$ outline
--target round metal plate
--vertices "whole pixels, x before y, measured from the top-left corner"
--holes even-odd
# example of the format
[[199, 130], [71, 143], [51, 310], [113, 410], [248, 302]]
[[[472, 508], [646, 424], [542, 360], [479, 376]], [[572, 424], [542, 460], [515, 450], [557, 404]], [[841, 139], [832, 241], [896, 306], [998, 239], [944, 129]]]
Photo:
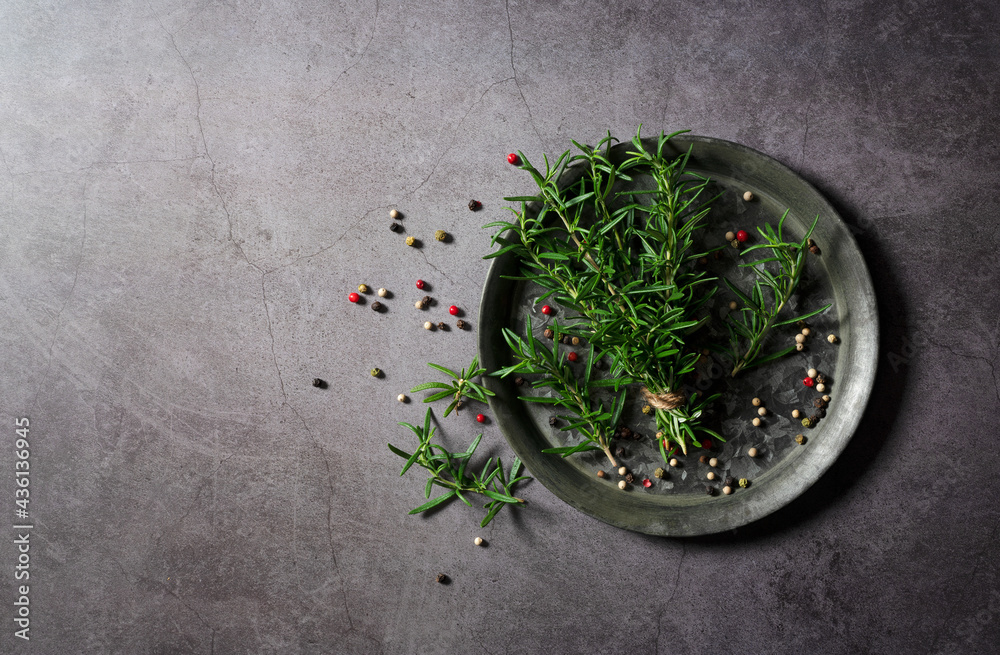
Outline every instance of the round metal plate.
[[[629, 406], [628, 423], [645, 438], [621, 444], [627, 450], [622, 462], [641, 480], [648, 477], [654, 484], [648, 489], [637, 483], [624, 492], [617, 487], [618, 477], [600, 453], [562, 457], [541, 453], [543, 448], [574, 443], [573, 436], [549, 426], [545, 406], [519, 401], [529, 385], [517, 389], [511, 379], [486, 378], [486, 386], [496, 393], [490, 404], [497, 422], [509, 444], [535, 478], [564, 501], [591, 516], [621, 528], [663, 536], [695, 536], [736, 528], [769, 514], [799, 496], [829, 468], [853, 436], [872, 388], [877, 363], [878, 325], [873, 285], [862, 256], [844, 221], [811, 185], [780, 163], [745, 146], [709, 137], [676, 136], [669, 146], [678, 154], [691, 148], [690, 170], [713, 179], [713, 191], [723, 194], [713, 204], [702, 237], [706, 246], [723, 245], [726, 230], [743, 228], [752, 233], [766, 221], [775, 226], [786, 209], [790, 210], [784, 229], [800, 239], [816, 215], [820, 217], [813, 236], [823, 251], [810, 260], [795, 301], [802, 313], [832, 301], [832, 308], [808, 321], [813, 330], [806, 351], [732, 378], [719, 357], [699, 369], [697, 386], [724, 394], [715, 404], [714, 424], [728, 441], [714, 445], [712, 453], [692, 449], [677, 468], [666, 467], [658, 452], [651, 423], [645, 425], [636, 400]], [[504, 255], [493, 261], [484, 287], [479, 315], [479, 357], [486, 370], [496, 370], [513, 362], [501, 330], [506, 327], [522, 331], [528, 314], [538, 332], [548, 319], [533, 305], [539, 290], [503, 277], [518, 274], [518, 260]], [[810, 415], [817, 393], [801, 385], [805, 370], [813, 366], [828, 376], [831, 399], [827, 416], [810, 430], [790, 418], [793, 408]], [[729, 248], [706, 264], [714, 274], [740, 276], [738, 252]], [[720, 495], [721, 481], [707, 481], [707, 472], [750, 479], [750, 485], [730, 495]], [[756, 411], [749, 400], [759, 395], [771, 412], [759, 429], [749, 424]], [[730, 298], [722, 289], [709, 305], [714, 317], [724, 317]], [[791, 325], [784, 334], [775, 334], [769, 345], [774, 351], [788, 344], [795, 331]], [[611, 160], [623, 158], [631, 144], [623, 143], [610, 149]], [[701, 454], [718, 457], [722, 463], [715, 470], [698, 461]], [[652, 475], [656, 467], [669, 468], [663, 481]], [[837, 344], [828, 343], [825, 336], [832, 332], [840, 338]], [[800, 432], [808, 441], [801, 447], [793, 439]], [[751, 445], [761, 452], [755, 459], [746, 455]], [[741, 199], [746, 189], [756, 197], [751, 203]], [[597, 469], [610, 473], [606, 479], [597, 478]], [[567, 179], [579, 174], [569, 169]]]

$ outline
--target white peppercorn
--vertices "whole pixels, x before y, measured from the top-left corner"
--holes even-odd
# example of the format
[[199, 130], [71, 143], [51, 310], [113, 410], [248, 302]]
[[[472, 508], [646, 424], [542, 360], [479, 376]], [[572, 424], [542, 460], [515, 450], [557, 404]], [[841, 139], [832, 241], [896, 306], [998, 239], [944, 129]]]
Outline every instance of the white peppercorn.
[[713, 457], [708, 462], [708, 464], [712, 467], [717, 467], [719, 462], [717, 458]]
[[627, 474], [627, 469], [625, 466], [621, 466], [618, 470], [619, 475], [623, 476]]
[[801, 334], [805, 336], [809, 336], [811, 333], [811, 329], [807, 327], [805, 327], [801, 330]]
[[818, 375], [818, 371], [814, 368], [810, 368], [807, 372], [808, 377], [813, 378], [814, 378]]
[[753, 201], [754, 197], [753, 193], [750, 191], [746, 191], [743, 195], [743, 199], [748, 202]]
[[622, 490], [626, 489], [627, 485], [626, 481], [621, 479], [618, 483], [618, 488]]
[[837, 336], [834, 334], [830, 334], [827, 338], [828, 342], [832, 344], [837, 342], [838, 340]]
[[731, 487], [727, 485], [728, 486], [724, 486], [722, 492], [726, 495], [730, 495], [733, 491]]
[[752, 421], [752, 425], [755, 427], [759, 427], [761, 424], [761, 420], [758, 418], [754, 418]]
[[397, 401], [405, 403], [407, 400], [407, 396], [404, 394], [399, 394], [397, 397]]
[[669, 462], [670, 467], [677, 467], [679, 466], [679, 462], [676, 458], [672, 458]]
[[479, 546], [483, 545], [484, 541], [481, 537], [477, 536], [474, 540], [474, 545]]
[[752, 405], [756, 407], [761, 405], [762, 400], [761, 402], [760, 398], [756, 397], [752, 399]]
[[725, 234], [725, 238], [727, 242], [731, 242], [736, 239], [736, 235], [733, 231], [729, 231]]
[[397, 209], [393, 209], [389, 212], [390, 218], [395, 219], [399, 218], [400, 214], [400, 213]]
[[758, 410], [758, 415], [763, 417], [767, 415], [767, 409], [764, 407], [760, 407]]
[[707, 473], [706, 478], [709, 480], [713, 480], [717, 477], [715, 473], [711, 471]]
[[796, 419], [800, 417], [800, 412], [798, 409], [794, 409], [791, 413], [792, 417]]
[[824, 392], [826, 388], [825, 384], [821, 383], [818, 383], [815, 388], [817, 392]]
[[386, 297], [388, 292], [385, 288], [379, 288], [377, 291], [377, 295], [380, 297]]
[[747, 452], [747, 455], [752, 458], [754, 458], [758, 455], [758, 451], [755, 447], [751, 447]]
[[423, 326], [425, 330], [432, 330], [434, 327], [433, 323], [429, 322], [431, 321], [426, 321]]
[[805, 339], [806, 339], [805, 335], [804, 335], [800, 333], [795, 336], [795, 342], [800, 344], [804, 343]]

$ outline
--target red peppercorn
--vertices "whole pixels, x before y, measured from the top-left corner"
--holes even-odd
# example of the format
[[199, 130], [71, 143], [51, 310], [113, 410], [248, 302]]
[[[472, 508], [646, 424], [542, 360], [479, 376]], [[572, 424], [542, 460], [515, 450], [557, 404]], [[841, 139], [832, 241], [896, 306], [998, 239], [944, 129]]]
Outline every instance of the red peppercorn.
[[482, 414], [478, 414], [476, 417], [477, 422], [482, 423], [486, 422], [486, 416]]
[[355, 303], [357, 303], [360, 299], [360, 295], [355, 292], [351, 292], [348, 297], [350, 302]]
[[702, 442], [702, 447], [706, 449], [711, 449], [713, 445], [711, 440], [709, 439], [703, 439]]
[[460, 311], [458, 307], [453, 305], [449, 307], [449, 313], [452, 315], [457, 315]]
[[645, 488], [649, 488], [652, 486], [652, 482], [647, 478], [642, 481], [642, 483]]
[[736, 234], [736, 239], [741, 243], [746, 242], [748, 238], [748, 233], [744, 230], [739, 230]]
[[517, 154], [513, 153], [509, 153], [507, 156], [507, 160], [509, 164], [515, 164], [518, 162], [518, 158]]
[[808, 387], [812, 387], [816, 384], [814, 379], [810, 377], [807, 377], [803, 379], [803, 384]]
[[422, 279], [418, 279], [416, 282], [416, 288], [421, 289], [425, 288], [425, 283]]
[[578, 354], [574, 352], [570, 352], [568, 355], [568, 360], [571, 362], [576, 362], [578, 359]]
[[546, 315], [548, 315], [552, 314], [553, 310], [552, 309], [549, 305], [545, 305], [541, 308], [541, 312]]

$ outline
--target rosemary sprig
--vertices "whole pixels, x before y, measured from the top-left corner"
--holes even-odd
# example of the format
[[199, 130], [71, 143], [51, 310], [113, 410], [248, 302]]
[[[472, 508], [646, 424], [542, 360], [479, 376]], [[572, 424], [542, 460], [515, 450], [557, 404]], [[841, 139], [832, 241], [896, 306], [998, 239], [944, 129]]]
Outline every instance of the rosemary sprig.
[[511, 505], [521, 507], [526, 501], [513, 495], [512, 488], [516, 484], [530, 477], [519, 475], [523, 464], [517, 457], [506, 474], [500, 457], [489, 457], [478, 474], [467, 470], [467, 465], [478, 447], [483, 435], [479, 433], [464, 452], [452, 453], [442, 446], [431, 442], [436, 429], [431, 426], [432, 410], [428, 407], [423, 426], [418, 427], [406, 422], [398, 423], [413, 432], [418, 437], [418, 444], [413, 453], [409, 453], [391, 444], [387, 444], [390, 450], [407, 461], [399, 475], [404, 475], [415, 463], [430, 472], [425, 488], [425, 498], [430, 498], [431, 491], [436, 485], [448, 491], [409, 511], [411, 515], [426, 511], [449, 501], [456, 497], [471, 507], [471, 503], [464, 494], [474, 493], [486, 496], [490, 501], [483, 506], [488, 510], [480, 525], [484, 528], [504, 506]]
[[[593, 344], [583, 364], [584, 369], [582, 377], [578, 377], [566, 360], [565, 353], [559, 351], [558, 346], [551, 349], [533, 336], [530, 318], [528, 316], [525, 338], [505, 327], [503, 333], [517, 360], [515, 364], [497, 371], [493, 375], [505, 377], [515, 373], [541, 375], [531, 385], [533, 389], [551, 389], [555, 396], [520, 396], [521, 401], [550, 404], [569, 411], [572, 415], [558, 415], [557, 418], [570, 422], [560, 429], [566, 431], [576, 430], [584, 439], [578, 445], [543, 449], [542, 452], [559, 454], [564, 457], [581, 452], [602, 450], [613, 467], [618, 466], [610, 448], [610, 442], [624, 405], [625, 387], [631, 380], [627, 378], [599, 379], [592, 375], [594, 364], [601, 356], [595, 356]], [[612, 401], [608, 409], [594, 397], [594, 390], [611, 386], [618, 394]], [[561, 329], [557, 322], [553, 324], [554, 343], [559, 343]]]
[[437, 382], [430, 382], [419, 384], [411, 389], [411, 393], [432, 389], [442, 389], [426, 398], [423, 402], [428, 403], [437, 401], [449, 397], [453, 398], [443, 413], [445, 418], [454, 410], [460, 409], [463, 403], [463, 397], [485, 403], [489, 401], [487, 397], [496, 395], [481, 385], [472, 381], [472, 379], [486, 372], [486, 369], [478, 366], [478, 356], [475, 356], [467, 369], [463, 368], [459, 373], [438, 364], [428, 363], [429, 366], [451, 377], [454, 381], [449, 383]]
[[[775, 233], [770, 224], [756, 228], [765, 242], [744, 249], [742, 255], [759, 250], [771, 250], [771, 256], [754, 261], [741, 263], [739, 267], [750, 268], [755, 272], [755, 284], [748, 295], [730, 280], [725, 279], [726, 286], [742, 300], [744, 306], [739, 311], [729, 314], [725, 323], [730, 335], [730, 347], [729, 354], [734, 364], [732, 373], [734, 377], [742, 370], [752, 368], [779, 359], [795, 350], [795, 346], [762, 356], [761, 351], [765, 338], [772, 329], [800, 321], [825, 311], [830, 305], [787, 319], [777, 320], [780, 313], [794, 292], [804, 269], [808, 250], [808, 241], [818, 221], [818, 215], [800, 242], [786, 242], [783, 238], [783, 224], [790, 210], [786, 210], [779, 222]], [[776, 263], [776, 270], [769, 270], [767, 264]]]
[[[518, 256], [523, 264], [521, 279], [531, 281], [548, 290], [539, 301], [551, 296], [584, 319], [578, 328], [599, 352], [611, 356], [612, 377], [629, 377], [657, 397], [672, 396], [676, 401], [656, 409], [658, 426], [686, 453], [688, 443], [700, 445], [694, 435], [700, 428], [700, 411], [685, 407], [681, 379], [693, 370], [699, 354], [686, 346], [686, 337], [710, 319], [697, 314], [716, 289], [710, 277], [693, 263], [707, 253], [695, 251], [692, 235], [702, 226], [711, 201], [700, 198], [710, 180], [687, 170], [690, 151], [675, 158], [665, 152], [671, 138], [682, 132], [660, 136], [651, 150], [637, 132], [626, 160], [614, 164], [605, 152], [613, 140], [610, 134], [594, 148], [573, 142], [579, 153], [572, 156], [567, 150], [551, 166], [546, 156], [542, 173], [521, 152], [522, 168], [531, 175], [539, 190], [537, 195], [506, 198], [521, 204], [514, 221], [497, 221], [486, 226], [506, 229], [492, 239], [501, 248], [486, 258], [510, 252]], [[640, 174], [654, 180], [654, 189], [627, 188]], [[580, 172], [578, 181], [562, 185], [558, 182], [570, 165]]]

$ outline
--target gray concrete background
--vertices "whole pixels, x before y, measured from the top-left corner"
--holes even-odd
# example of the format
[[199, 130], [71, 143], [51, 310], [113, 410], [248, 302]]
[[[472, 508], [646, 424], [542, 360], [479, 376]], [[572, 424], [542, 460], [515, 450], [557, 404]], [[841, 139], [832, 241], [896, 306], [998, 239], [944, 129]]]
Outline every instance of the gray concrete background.
[[[987, 653], [1000, 641], [1000, 497], [996, 484], [998, 308], [998, 11], [991, 2], [360, 2], [11, 2], [0, 6], [0, 426], [0, 518], [14, 519], [14, 418], [31, 418], [31, 642], [15, 639], [15, 530], [0, 538], [0, 651], [7, 653], [863, 653]], [[454, 302], [475, 322], [489, 236], [479, 226], [502, 215], [502, 196], [530, 191], [527, 178], [504, 162], [506, 152], [553, 153], [610, 131], [626, 139], [641, 122], [650, 133], [681, 128], [754, 146], [795, 169], [828, 196], [852, 227], [872, 269], [883, 326], [883, 349], [873, 399], [847, 452], [818, 484], [788, 508], [734, 533], [687, 540], [652, 538], [611, 528], [571, 509], [535, 482], [522, 490], [532, 506], [478, 530], [479, 512], [457, 505], [424, 519], [405, 515], [422, 497], [422, 476], [397, 477], [400, 462], [384, 445], [407, 441], [396, 421], [421, 419], [423, 406], [397, 404], [395, 394], [431, 377], [424, 361], [463, 366], [474, 352], [475, 332], [425, 333], [413, 305], [416, 277], [431, 282], [435, 321]], [[345, 295], [361, 282], [395, 293], [382, 315], [346, 303]], [[392, 206], [425, 247], [409, 250], [387, 229]], [[470, 414], [448, 423], [445, 437], [458, 444], [479, 430]], [[485, 426], [485, 450], [510, 455], [495, 425]], [[455, 235], [448, 245], [430, 238], [436, 228]], [[331, 381], [325, 392], [309, 386], [315, 375]], [[478, 215], [464, 207], [471, 197], [485, 203]]]

